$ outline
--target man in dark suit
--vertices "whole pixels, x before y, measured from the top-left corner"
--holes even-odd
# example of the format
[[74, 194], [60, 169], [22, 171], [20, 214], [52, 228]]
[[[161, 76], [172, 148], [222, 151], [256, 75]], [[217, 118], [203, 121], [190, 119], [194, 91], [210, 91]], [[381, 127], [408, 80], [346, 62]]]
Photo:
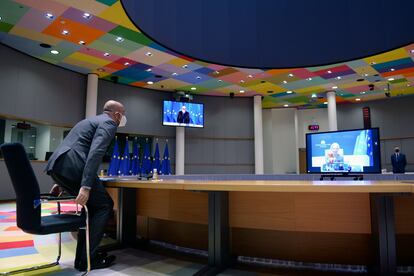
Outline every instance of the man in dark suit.
[[[124, 107], [121, 103], [114, 101], [107, 101], [104, 106], [104, 110], [103, 114], [82, 120], [76, 124], [52, 155], [49, 160], [45, 171], [50, 175], [57, 184], [52, 188], [51, 193], [56, 194], [62, 188], [72, 195], [77, 196], [75, 201], [79, 204], [87, 206], [89, 212], [90, 234], [91, 265], [92, 269], [102, 268], [110, 266], [115, 259], [115, 256], [108, 256], [104, 253], [98, 253], [97, 250], [104, 233], [104, 228], [113, 210], [113, 202], [111, 198], [97, 176], [97, 172], [102, 161], [102, 159], [115, 135], [118, 126], [125, 126], [126, 122], [125, 111]], [[75, 263], [75, 268], [83, 271], [86, 270], [86, 258], [85, 235], [85, 231], [79, 231]]]
[[178, 112], [177, 121], [179, 123], [189, 124], [190, 123], [190, 119], [189, 112], [186, 111], [186, 106], [183, 105], [180, 111]]
[[405, 173], [405, 169], [406, 163], [407, 163], [405, 154], [402, 154], [400, 151], [399, 147], [395, 147], [394, 149], [395, 153], [391, 155], [391, 161], [393, 169], [393, 173]]

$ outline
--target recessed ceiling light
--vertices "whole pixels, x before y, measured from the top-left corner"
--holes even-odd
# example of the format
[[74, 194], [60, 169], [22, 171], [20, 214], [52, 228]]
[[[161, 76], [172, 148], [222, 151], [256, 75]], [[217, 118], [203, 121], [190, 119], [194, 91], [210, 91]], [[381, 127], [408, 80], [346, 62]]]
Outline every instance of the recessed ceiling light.
[[293, 77], [294, 75], [291, 73], [288, 74], [289, 77]]
[[220, 80], [219, 78], [218, 82], [222, 82], [221, 78]]
[[285, 92], [288, 94], [294, 93], [292, 92], [294, 91], [289, 91], [291, 90]]
[[284, 104], [284, 107], [288, 107], [289, 105], [288, 104]]
[[410, 84], [405, 85], [408, 87], [410, 87]]
[[148, 72], [151, 72], [152, 70], [153, 69], [149, 68], [145, 70]]
[[327, 73], [330, 74], [333, 72], [330, 70], [328, 70]]
[[309, 81], [311, 81], [313, 79], [310, 77], [306, 79]]
[[311, 98], [316, 98], [317, 96], [315, 93], [311, 95]]
[[213, 73], [218, 74], [219, 74], [219, 71], [216, 71]]
[[116, 39], [117, 42], [123, 42], [124, 40], [124, 38], [118, 36]]
[[62, 33], [62, 35], [68, 35], [69, 33], [69, 31], [68, 30], [64, 30], [60, 33]]
[[326, 101], [323, 103], [326, 105], [329, 103]]
[[196, 79], [201, 79], [201, 77], [200, 76], [196, 76]]
[[335, 86], [332, 86], [332, 89], [337, 89], [339, 87]]
[[198, 88], [194, 87], [191, 87], [191, 90], [196, 90]]
[[412, 49], [411, 48], [410, 53], [414, 53], [414, 49]]
[[52, 50], [49, 52], [55, 55], [59, 54], [59, 51], [55, 50]]
[[253, 75], [249, 74], [248, 76], [249, 78], [253, 78]]
[[174, 76], [179, 75], [175, 72], [173, 72], [172, 75]]
[[48, 12], [48, 13], [45, 14], [45, 17], [49, 19], [53, 19], [54, 17], [54, 15], [53, 14]]
[[124, 64], [125, 66], [129, 66], [131, 64], [129, 62], [125, 62]]
[[146, 56], [150, 57], [154, 55], [150, 52], [148, 52], [147, 51]]
[[395, 71], [395, 69], [393, 68], [391, 68], [390, 71]]
[[0, 16], [0, 22], [2, 20], [2, 16]]
[[98, 68], [97, 71], [102, 72], [106, 71], [102, 68]]
[[396, 79], [392, 78], [388, 78], [388, 81], [394, 81]]
[[360, 98], [356, 98], [355, 101], [360, 101], [361, 99]]
[[287, 81], [285, 80], [282, 81], [284, 82], [282, 83], [287, 84]]
[[361, 92], [359, 93], [361, 94], [365, 94], [367, 92], [363, 91]]
[[241, 90], [238, 92], [242, 93], [245, 93], [245, 90]]
[[336, 79], [340, 80], [342, 78], [339, 76], [337, 76]]
[[244, 83], [245, 81], [244, 80], [240, 80], [240, 83]]
[[374, 62], [369, 63], [372, 65], [375, 65], [377, 63], [373, 61]]
[[147, 84], [152, 85], [154, 83], [151, 81], [147, 81]]
[[91, 14], [87, 12], [84, 12], [83, 17], [83, 18], [88, 19], [90, 19], [91, 18]]
[[369, 75], [367, 74], [366, 72], [364, 75], [365, 77]]
[[183, 65], [182, 68], [188, 68], [188, 65]]
[[110, 53], [106, 52], [104, 54], [105, 58], [106, 57], [110, 56]]
[[83, 45], [87, 44], [85, 42], [85, 41], [82, 40], [78, 42], [78, 44]]

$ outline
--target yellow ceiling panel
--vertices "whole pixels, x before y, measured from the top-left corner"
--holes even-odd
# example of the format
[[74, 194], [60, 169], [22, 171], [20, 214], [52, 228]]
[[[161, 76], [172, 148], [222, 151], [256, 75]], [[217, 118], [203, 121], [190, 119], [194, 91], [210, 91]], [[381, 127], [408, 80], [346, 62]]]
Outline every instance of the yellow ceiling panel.
[[110, 7], [105, 10], [99, 14], [100, 17], [107, 20], [120, 25], [124, 27], [128, 28], [134, 31], [139, 31], [136, 26], [132, 23], [126, 14], [122, 6], [120, 1], [118, 1]]
[[[103, 59], [88, 55], [78, 52], [76, 52], [67, 57], [65, 60], [69, 58], [71, 60], [78, 60], [81, 62], [85, 62], [90, 64], [94, 64], [96, 68], [96, 65], [102, 67], [112, 62]], [[86, 67], [89, 68], [91, 67]]]
[[404, 48], [400, 48], [395, 50], [384, 53], [370, 57], [364, 59], [366, 62], [370, 64], [374, 62], [378, 64], [379, 63], [381, 63], [399, 59], [408, 57], [408, 54], [407, 52]]
[[15, 25], [9, 33], [17, 36], [21, 36], [30, 39], [43, 43], [46, 43], [52, 45], [56, 45], [63, 40], [60, 40], [62, 39], [48, 35], [28, 29], [16, 26]]

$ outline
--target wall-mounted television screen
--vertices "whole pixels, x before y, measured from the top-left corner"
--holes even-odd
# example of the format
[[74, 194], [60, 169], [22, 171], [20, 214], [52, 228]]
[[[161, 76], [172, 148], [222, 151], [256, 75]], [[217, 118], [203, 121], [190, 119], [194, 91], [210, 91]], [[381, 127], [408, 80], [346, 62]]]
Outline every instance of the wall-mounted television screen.
[[204, 128], [204, 105], [199, 103], [180, 102], [174, 101], [167, 101], [165, 100], [163, 104], [163, 125], [170, 126], [178, 126], [191, 127]]
[[341, 131], [317, 133], [310, 133], [306, 134], [307, 170], [308, 173], [381, 173], [380, 143], [379, 132], [379, 128], [372, 128], [368, 129], [349, 130]]

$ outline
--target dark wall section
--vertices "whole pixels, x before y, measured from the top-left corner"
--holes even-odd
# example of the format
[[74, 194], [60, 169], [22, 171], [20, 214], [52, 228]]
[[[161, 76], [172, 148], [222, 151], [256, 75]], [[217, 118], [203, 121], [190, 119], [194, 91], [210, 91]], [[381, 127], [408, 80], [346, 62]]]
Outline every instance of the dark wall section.
[[359, 104], [339, 105], [337, 109], [338, 113], [338, 129], [348, 129], [363, 128], [362, 108], [366, 106], [370, 107], [371, 115], [372, 127], [380, 127], [381, 147], [381, 151], [382, 167], [390, 171], [391, 169], [391, 155], [393, 152], [394, 146], [398, 145], [407, 156], [408, 165], [406, 169], [409, 171], [414, 171], [414, 127], [413, 123], [414, 117], [414, 97], [397, 97], [384, 100], [374, 101]]
[[80, 74], [63, 69], [54, 65], [43, 62], [16, 51], [0, 44], [0, 113], [4, 114], [62, 125], [72, 125], [83, 118], [85, 113], [86, 77]]

